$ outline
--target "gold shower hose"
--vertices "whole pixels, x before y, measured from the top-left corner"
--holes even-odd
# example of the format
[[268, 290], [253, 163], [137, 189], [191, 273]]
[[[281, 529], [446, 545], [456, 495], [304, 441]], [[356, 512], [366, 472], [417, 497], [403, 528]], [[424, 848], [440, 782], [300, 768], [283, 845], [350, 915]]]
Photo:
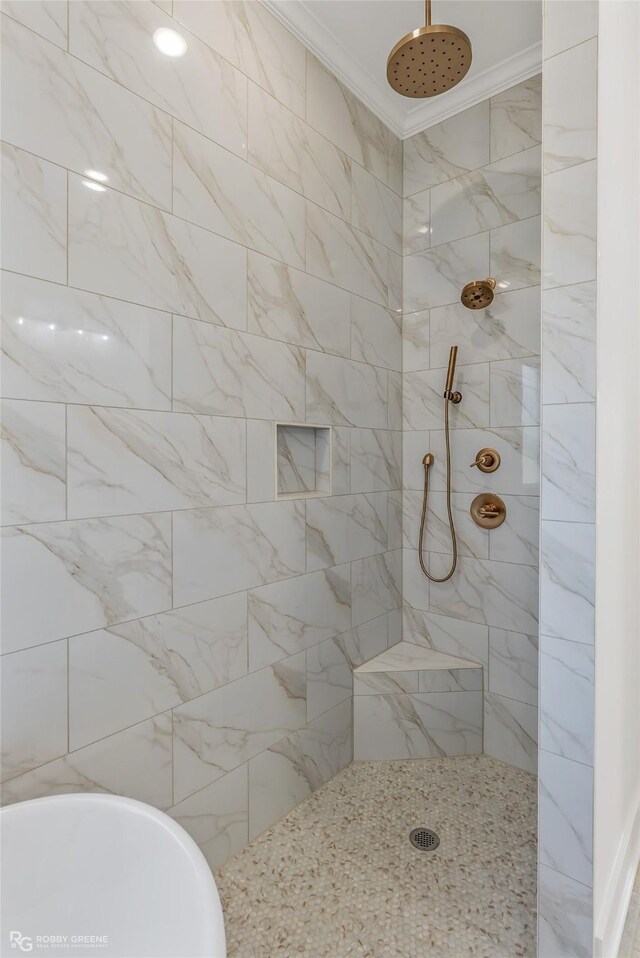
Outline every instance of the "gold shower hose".
[[424, 490], [422, 512], [419, 536], [418, 556], [421, 568], [424, 574], [430, 581], [438, 583], [445, 582], [452, 577], [457, 565], [457, 542], [452, 512], [451, 499], [451, 459], [449, 417], [449, 399], [445, 397], [444, 402], [445, 443], [446, 457], [447, 495], [447, 510], [452, 546], [452, 563], [449, 571], [444, 577], [438, 578], [430, 574], [425, 564], [423, 556], [423, 544], [426, 522], [429, 487], [429, 468], [433, 461], [433, 457], [429, 454], [423, 458], [424, 472]]

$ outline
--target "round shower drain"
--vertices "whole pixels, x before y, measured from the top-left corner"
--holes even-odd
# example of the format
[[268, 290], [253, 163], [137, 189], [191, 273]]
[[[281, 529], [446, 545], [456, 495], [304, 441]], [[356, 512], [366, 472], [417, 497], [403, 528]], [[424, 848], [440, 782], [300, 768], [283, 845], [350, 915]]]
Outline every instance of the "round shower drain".
[[413, 829], [410, 833], [409, 837], [412, 845], [420, 850], [427, 851], [435, 850], [440, 845], [440, 839], [436, 833], [429, 829], [420, 827]]

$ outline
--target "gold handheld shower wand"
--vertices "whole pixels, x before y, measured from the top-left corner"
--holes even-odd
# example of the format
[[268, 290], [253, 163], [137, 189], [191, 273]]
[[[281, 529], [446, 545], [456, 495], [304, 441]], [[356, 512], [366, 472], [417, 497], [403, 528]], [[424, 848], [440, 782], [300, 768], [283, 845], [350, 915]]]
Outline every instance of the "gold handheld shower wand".
[[434, 461], [434, 457], [430, 452], [423, 457], [424, 477], [424, 490], [418, 549], [418, 555], [421, 568], [425, 576], [432, 582], [441, 583], [451, 578], [457, 565], [457, 542], [451, 504], [451, 459], [449, 413], [449, 403], [458, 404], [462, 398], [461, 392], [453, 390], [453, 386], [458, 346], [451, 346], [444, 392], [444, 421], [447, 494], [446, 502], [452, 547], [452, 562], [448, 573], [440, 578], [432, 576], [426, 566], [423, 555], [429, 490], [429, 470]]

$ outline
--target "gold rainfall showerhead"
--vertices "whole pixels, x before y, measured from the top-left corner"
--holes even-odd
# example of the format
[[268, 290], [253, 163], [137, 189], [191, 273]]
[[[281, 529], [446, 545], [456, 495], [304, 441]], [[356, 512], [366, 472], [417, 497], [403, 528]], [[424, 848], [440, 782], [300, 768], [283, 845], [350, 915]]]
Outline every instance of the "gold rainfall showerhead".
[[475, 280], [465, 285], [462, 291], [460, 299], [463, 305], [471, 310], [483, 309], [490, 305], [493, 300], [496, 280], [492, 278], [488, 278], [484, 280]]
[[403, 37], [392, 49], [387, 62], [387, 79], [392, 88], [402, 95], [413, 98], [427, 98], [446, 92], [462, 80], [468, 71], [472, 60], [471, 43], [467, 35], [456, 27], [441, 24], [431, 25], [431, 0], [426, 0], [425, 9], [426, 24]]

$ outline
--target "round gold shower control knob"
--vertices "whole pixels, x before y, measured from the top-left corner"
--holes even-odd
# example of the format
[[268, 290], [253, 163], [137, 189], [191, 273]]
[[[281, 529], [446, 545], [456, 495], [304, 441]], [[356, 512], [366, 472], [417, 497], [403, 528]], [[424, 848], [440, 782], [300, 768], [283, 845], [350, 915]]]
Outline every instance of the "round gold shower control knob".
[[470, 467], [476, 467], [481, 471], [485, 473], [490, 473], [497, 470], [501, 462], [501, 458], [496, 449], [486, 447], [479, 451], [474, 462], [470, 464]]
[[498, 496], [492, 493], [484, 493], [477, 496], [472, 502], [470, 508], [470, 514], [473, 520], [479, 527], [487, 529], [493, 529], [498, 527], [505, 521], [506, 515], [506, 507], [502, 499]]

